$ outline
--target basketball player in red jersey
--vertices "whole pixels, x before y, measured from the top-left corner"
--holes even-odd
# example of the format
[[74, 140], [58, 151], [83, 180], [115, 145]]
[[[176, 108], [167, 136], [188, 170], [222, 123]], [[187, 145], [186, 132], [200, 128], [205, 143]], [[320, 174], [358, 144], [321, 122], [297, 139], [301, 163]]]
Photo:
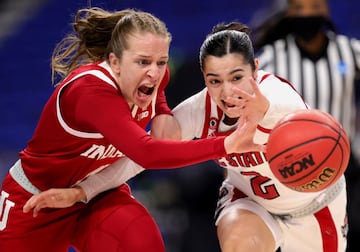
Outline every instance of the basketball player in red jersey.
[[[282, 184], [271, 171], [266, 156], [263, 152], [246, 152], [226, 155], [216, 160], [220, 166], [226, 168], [226, 177], [219, 191], [219, 198], [215, 216], [219, 241], [222, 251], [262, 251], [273, 252], [279, 249], [283, 252], [303, 251], [320, 252], [343, 252], [346, 248], [346, 187], [343, 175], [337, 183], [319, 192], [307, 193], [292, 190]], [[243, 97], [247, 102], [248, 109], [261, 116], [250, 118], [258, 125], [254, 139], [258, 143], [265, 144], [274, 125], [289, 112], [308, 108], [302, 98], [287, 81], [270, 73], [258, 69], [258, 61], [254, 57], [252, 45], [245, 26], [239, 23], [219, 24], [205, 40], [200, 50], [200, 63], [206, 85], [203, 90], [178, 105], [173, 111], [175, 117], [180, 124], [182, 139], [209, 138], [220, 135], [228, 135], [235, 130], [242, 112], [232, 104], [224, 101], [224, 97], [238, 97], [233, 92], [235, 87], [245, 90], [259, 98], [254, 103], [249, 96]], [[53, 189], [34, 196], [25, 204], [25, 212], [33, 209], [37, 212], [44, 207], [65, 207], [73, 204], [71, 195], [76, 192], [83, 195], [84, 199], [90, 200], [97, 193], [121, 185], [120, 179], [126, 179], [125, 175], [119, 173], [115, 166], [110, 166], [101, 172], [82, 181], [77, 189]], [[126, 166], [132, 174], [141, 171], [141, 167], [136, 168], [135, 164]], [[118, 177], [118, 181], [113, 177]]]
[[[220, 157], [230, 153], [263, 150], [264, 146], [252, 142], [256, 127], [250, 120], [244, 121], [230, 137], [220, 137], [196, 141], [183, 141], [155, 140], [144, 130], [150, 120], [157, 115], [163, 119], [156, 119], [176, 127], [165, 99], [164, 90], [169, 78], [167, 65], [169, 48], [171, 37], [164, 24], [156, 17], [146, 12], [131, 10], [109, 12], [95, 8], [79, 10], [74, 21], [74, 34], [64, 38], [55, 49], [52, 60], [53, 73], [58, 73], [65, 78], [59, 83], [45, 106], [34, 134], [27, 146], [20, 154], [20, 158], [10, 170], [2, 184], [0, 200], [0, 251], [31, 252], [49, 252], [66, 251], [71, 244], [80, 251], [132, 251], [164, 251], [164, 244], [157, 226], [147, 210], [136, 200], [132, 197], [128, 186], [124, 184], [114, 190], [108, 191], [87, 204], [80, 203], [68, 208], [42, 211], [35, 219], [32, 214], [23, 212], [23, 207], [27, 200], [32, 196], [50, 188], [72, 187], [90, 175], [99, 172], [107, 166], [127, 156], [146, 168], [175, 168]], [[237, 99], [233, 105], [246, 107], [242, 100]], [[237, 89], [238, 97], [246, 97], [247, 93]], [[157, 136], [155, 126], [160, 124], [154, 121], [153, 131]]]

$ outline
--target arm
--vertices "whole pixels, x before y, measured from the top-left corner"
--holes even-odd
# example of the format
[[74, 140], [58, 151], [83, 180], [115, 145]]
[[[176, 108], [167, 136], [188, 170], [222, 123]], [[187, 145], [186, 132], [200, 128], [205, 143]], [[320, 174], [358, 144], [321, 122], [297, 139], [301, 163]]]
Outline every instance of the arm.
[[129, 106], [122, 96], [112, 87], [107, 84], [98, 85], [93, 83], [95, 81], [87, 79], [86, 83], [76, 86], [74, 82], [69, 88], [74, 88], [64, 93], [62, 98], [67, 100], [62, 105], [62, 111], [70, 111], [68, 117], [65, 117], [66, 121], [75, 129], [81, 129], [87, 132], [100, 132], [113, 145], [125, 155], [140, 165], [147, 169], [156, 168], [176, 168], [185, 166], [220, 157], [226, 153], [224, 142], [224, 137], [203, 140], [194, 142], [190, 141], [161, 140], [152, 138], [143, 128], [139, 126], [132, 116]]
[[75, 186], [82, 188], [84, 192], [84, 196], [80, 201], [86, 202], [90, 201], [94, 197], [100, 193], [119, 186], [123, 184], [144, 170], [144, 169], [128, 158], [124, 157], [104, 169], [98, 173], [92, 175], [88, 177]]
[[[140, 166], [133, 161], [126, 157], [117, 161], [104, 169], [98, 173], [92, 175], [88, 177], [77, 185], [78, 188], [83, 190], [83, 198], [81, 198], [81, 201], [88, 202], [94, 197], [100, 193], [110, 189], [115, 188], [126, 182], [133, 177], [134, 177], [145, 169]], [[171, 115], [163, 114], [165, 115], [159, 115], [154, 118], [152, 123], [151, 134], [154, 138], [165, 139], [180, 139], [180, 129], [178, 124], [175, 118]]]
[[138, 174], [144, 170], [144, 169], [131, 160], [125, 157], [119, 160], [97, 173], [89, 176], [78, 184], [71, 188], [53, 188], [32, 196], [26, 203], [22, 209], [26, 213], [33, 209], [33, 216], [36, 217], [42, 208], [64, 208], [69, 207], [80, 201], [87, 202], [100, 193], [119, 186]]
[[156, 139], [162, 139], [181, 140], [181, 131], [180, 126], [178, 122], [175, 118], [174, 116], [170, 115], [162, 114], [164, 115], [159, 115], [153, 118], [151, 128], [151, 136]]
[[[33, 216], [36, 217], [41, 209], [49, 207], [52, 208], [64, 208], [69, 207], [80, 201], [85, 202], [89, 201], [98, 194], [104, 191], [117, 187], [144, 170], [144, 169], [128, 158], [122, 158], [98, 173], [92, 175], [73, 187], [74, 188], [51, 189], [32, 196], [26, 203], [22, 209], [26, 213], [33, 209]], [[248, 142], [244, 142], [243, 144], [253, 144], [253, 135], [255, 132], [256, 127], [252, 127], [248, 124], [246, 124], [245, 119], [242, 119], [240, 123], [241, 127], [236, 132], [243, 138], [245, 134]], [[235, 144], [227, 142], [226, 144], [234, 145]], [[265, 149], [261, 149], [262, 152]]]
[[[128, 158], [126, 157], [117, 161], [98, 173], [92, 175], [83, 180], [76, 186], [83, 190], [83, 197], [80, 201], [88, 202], [94, 197], [100, 193], [110, 189], [115, 188], [126, 182], [131, 178], [136, 176], [136, 175], [145, 169]], [[151, 134], [154, 138], [165, 139], [180, 139], [180, 129], [178, 124], [175, 118], [171, 115], [165, 115], [159, 115], [154, 118], [152, 124]]]
[[[26, 213], [33, 209], [33, 216], [36, 217], [42, 208], [64, 208], [69, 207], [80, 201], [86, 203], [100, 193], [117, 187], [121, 185], [144, 170], [144, 169], [128, 158], [124, 157], [97, 173], [89, 176], [73, 187], [71, 188], [53, 188], [31, 197], [26, 203], [22, 209]], [[152, 126], [152, 134], [154, 134], [154, 138], [180, 139], [180, 129], [178, 124], [172, 115], [163, 114], [155, 117]]]

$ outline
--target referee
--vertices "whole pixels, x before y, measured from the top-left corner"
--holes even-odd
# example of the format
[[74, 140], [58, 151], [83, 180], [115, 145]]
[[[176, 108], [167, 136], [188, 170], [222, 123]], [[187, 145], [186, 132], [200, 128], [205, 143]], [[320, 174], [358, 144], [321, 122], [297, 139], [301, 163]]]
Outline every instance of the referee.
[[[324, 0], [285, 0], [281, 1], [274, 1], [272, 6], [267, 11], [269, 18], [259, 25], [253, 24], [253, 39], [259, 62], [259, 68], [274, 73], [289, 80], [302, 95], [311, 108], [316, 108], [328, 112], [338, 119], [344, 127], [352, 142], [352, 153], [349, 165], [345, 174], [348, 186], [348, 212], [349, 216], [348, 252], [355, 251], [356, 240], [360, 235], [360, 221], [358, 215], [360, 211], [360, 169], [355, 151], [357, 94], [356, 82], [359, 85], [360, 69], [360, 41], [337, 33], [335, 27], [330, 19], [328, 2]], [[266, 12], [259, 11], [260, 16]], [[255, 13], [254, 20], [258, 18]]]

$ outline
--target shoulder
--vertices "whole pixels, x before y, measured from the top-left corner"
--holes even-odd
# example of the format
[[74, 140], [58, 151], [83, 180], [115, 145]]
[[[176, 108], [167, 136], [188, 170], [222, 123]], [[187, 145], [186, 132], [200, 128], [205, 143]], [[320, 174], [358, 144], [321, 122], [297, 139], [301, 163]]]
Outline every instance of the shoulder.
[[74, 88], [96, 87], [101, 88], [105, 88], [105, 89], [109, 88], [114, 90], [118, 90], [115, 79], [112, 74], [110, 69], [105, 64], [101, 63], [94, 63], [92, 64], [88, 64], [80, 67], [76, 69], [68, 76], [64, 79], [60, 85], [64, 86], [68, 86], [69, 83]]
[[357, 38], [349, 36], [343, 34], [339, 34], [332, 32], [328, 32], [327, 35], [330, 41], [336, 41], [342, 45], [348, 44], [353, 45], [357, 45], [357, 47], [360, 43], [360, 40]]
[[189, 110], [200, 110], [204, 108], [206, 103], [207, 92], [207, 88], [204, 88], [204, 89], [189, 97], [183, 101], [178, 105], [174, 108], [175, 111], [180, 109], [184, 109], [185, 107]]
[[261, 70], [259, 70], [258, 73], [257, 81], [259, 84], [259, 88], [263, 91], [267, 91], [273, 93], [280, 93], [284, 91], [286, 92], [290, 92], [298, 94], [292, 83], [288, 80], [284, 78], [273, 73]]
[[275, 83], [279, 83], [283, 81], [280, 79], [274, 74], [270, 72], [264, 70], [260, 70], [259, 69], [257, 78], [257, 82], [260, 86], [269, 85]]

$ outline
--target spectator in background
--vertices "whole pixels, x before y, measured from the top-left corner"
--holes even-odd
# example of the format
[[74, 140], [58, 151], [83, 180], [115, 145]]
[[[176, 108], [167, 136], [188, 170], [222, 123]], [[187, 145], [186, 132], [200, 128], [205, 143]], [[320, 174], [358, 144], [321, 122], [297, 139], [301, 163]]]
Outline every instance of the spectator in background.
[[349, 232], [348, 251], [353, 251], [356, 237], [360, 236], [360, 222], [357, 216], [359, 209], [359, 197], [357, 192], [360, 188], [359, 178], [360, 170], [355, 147], [357, 109], [356, 94], [358, 81], [360, 76], [360, 41], [337, 33], [335, 26], [330, 17], [329, 5], [327, 0], [274, 0], [265, 8], [260, 10], [254, 15], [252, 23], [254, 45], [260, 64], [259, 68], [275, 73], [289, 80], [302, 95], [311, 108], [317, 108], [332, 114], [343, 124], [352, 141], [352, 154], [346, 174], [348, 187]]

